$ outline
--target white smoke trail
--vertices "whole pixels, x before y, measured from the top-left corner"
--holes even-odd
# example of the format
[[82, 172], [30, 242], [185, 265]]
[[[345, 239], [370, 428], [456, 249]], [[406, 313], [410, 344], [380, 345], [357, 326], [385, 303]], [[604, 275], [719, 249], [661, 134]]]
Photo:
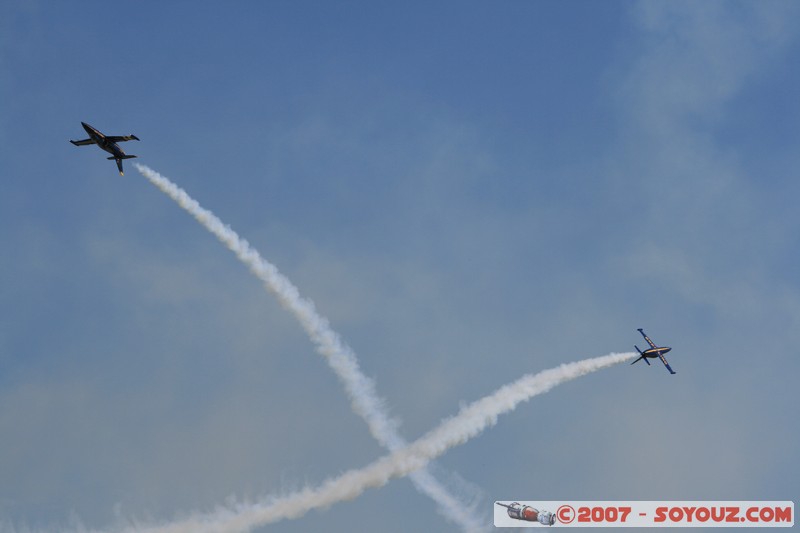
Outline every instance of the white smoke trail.
[[[264, 283], [266, 288], [277, 297], [280, 303], [296, 317], [315, 345], [318, 351], [328, 362], [345, 387], [354, 411], [365, 420], [372, 435], [382, 446], [393, 452], [406, 446], [406, 442], [399, 434], [396, 424], [389, 416], [384, 403], [376, 394], [374, 382], [361, 372], [355, 354], [332, 329], [327, 320], [316, 311], [314, 303], [301, 297], [297, 288], [273, 265], [267, 261], [246, 241], [210, 211], [204, 208], [185, 191], [155, 171], [142, 164], [134, 163], [135, 168], [146, 178], [193, 216], [222, 242]], [[439, 512], [447, 519], [457, 524], [465, 531], [477, 531], [485, 529], [470, 507], [457, 500], [443, 485], [426, 470], [421, 470], [410, 477], [418, 490], [432, 498], [438, 505]]]
[[496, 423], [499, 415], [512, 411], [521, 403], [558, 385], [595, 371], [632, 359], [638, 355], [633, 353], [614, 353], [607, 355], [566, 364], [534, 374], [530, 374], [461, 409], [457, 415], [445, 420], [438, 426], [410, 445], [378, 460], [361, 469], [348, 471], [336, 478], [327, 480], [317, 488], [307, 488], [287, 496], [274, 498], [256, 503], [240, 503], [217, 509], [213, 514], [195, 515], [175, 523], [135, 530], [153, 533], [178, 533], [199, 532], [208, 533], [249, 531], [256, 527], [286, 519], [298, 518], [312, 509], [326, 507], [341, 501], [354, 499], [368, 488], [381, 487], [393, 478], [410, 474], [453, 447], [464, 443]]

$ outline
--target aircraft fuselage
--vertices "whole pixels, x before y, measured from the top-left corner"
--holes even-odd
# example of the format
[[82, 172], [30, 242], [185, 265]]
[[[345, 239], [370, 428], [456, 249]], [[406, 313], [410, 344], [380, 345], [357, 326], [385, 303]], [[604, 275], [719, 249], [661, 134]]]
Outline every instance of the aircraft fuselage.
[[103, 150], [111, 154], [116, 158], [124, 158], [126, 155], [116, 142], [112, 142], [107, 139], [106, 136], [90, 125], [84, 122], [80, 122], [91, 139]]
[[642, 356], [650, 358], [657, 358], [671, 351], [671, 347], [658, 347], [654, 348], [651, 348], [640, 353]]

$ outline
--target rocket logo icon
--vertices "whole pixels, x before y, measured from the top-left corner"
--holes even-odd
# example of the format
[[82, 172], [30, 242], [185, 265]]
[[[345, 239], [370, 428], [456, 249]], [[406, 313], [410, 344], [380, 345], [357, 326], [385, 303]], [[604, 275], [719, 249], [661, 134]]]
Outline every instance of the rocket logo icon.
[[514, 519], [532, 522], [537, 522], [541, 524], [550, 526], [554, 524], [556, 519], [555, 515], [548, 511], [541, 511], [533, 507], [514, 502], [510, 504], [505, 504], [497, 501], [496, 504], [506, 508], [509, 516]]

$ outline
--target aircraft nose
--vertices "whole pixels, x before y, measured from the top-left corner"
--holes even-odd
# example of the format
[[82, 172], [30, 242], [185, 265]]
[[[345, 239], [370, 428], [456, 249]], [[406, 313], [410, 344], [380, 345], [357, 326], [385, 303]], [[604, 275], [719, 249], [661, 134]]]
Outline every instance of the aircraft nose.
[[664, 351], [664, 353], [666, 353], [670, 351], [671, 351], [671, 347], [666, 347]]

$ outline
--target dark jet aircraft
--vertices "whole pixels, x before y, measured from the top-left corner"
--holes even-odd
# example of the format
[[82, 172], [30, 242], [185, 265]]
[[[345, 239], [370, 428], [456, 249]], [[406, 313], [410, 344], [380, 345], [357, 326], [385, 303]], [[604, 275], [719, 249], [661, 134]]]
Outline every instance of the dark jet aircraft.
[[637, 329], [651, 347], [643, 352], [636, 345], [635, 347], [640, 354], [640, 357], [633, 361], [631, 365], [643, 359], [649, 366], [650, 364], [647, 358], [660, 358], [662, 362], [671, 374], [677, 374], [671, 368], [664, 356], [664, 354], [670, 351], [671, 347], [657, 347], [652, 341], [644, 332], [642, 328]]
[[93, 127], [84, 122], [80, 122], [89, 135], [89, 139], [76, 141], [70, 140], [73, 145], [80, 146], [96, 144], [103, 150], [113, 155], [106, 159], [115, 160], [120, 174], [123, 175], [122, 159], [136, 158], [138, 156], [132, 155], [126, 155], [123, 151], [117, 144], [118, 142], [134, 140], [140, 140], [135, 135], [119, 136], [106, 136]]

